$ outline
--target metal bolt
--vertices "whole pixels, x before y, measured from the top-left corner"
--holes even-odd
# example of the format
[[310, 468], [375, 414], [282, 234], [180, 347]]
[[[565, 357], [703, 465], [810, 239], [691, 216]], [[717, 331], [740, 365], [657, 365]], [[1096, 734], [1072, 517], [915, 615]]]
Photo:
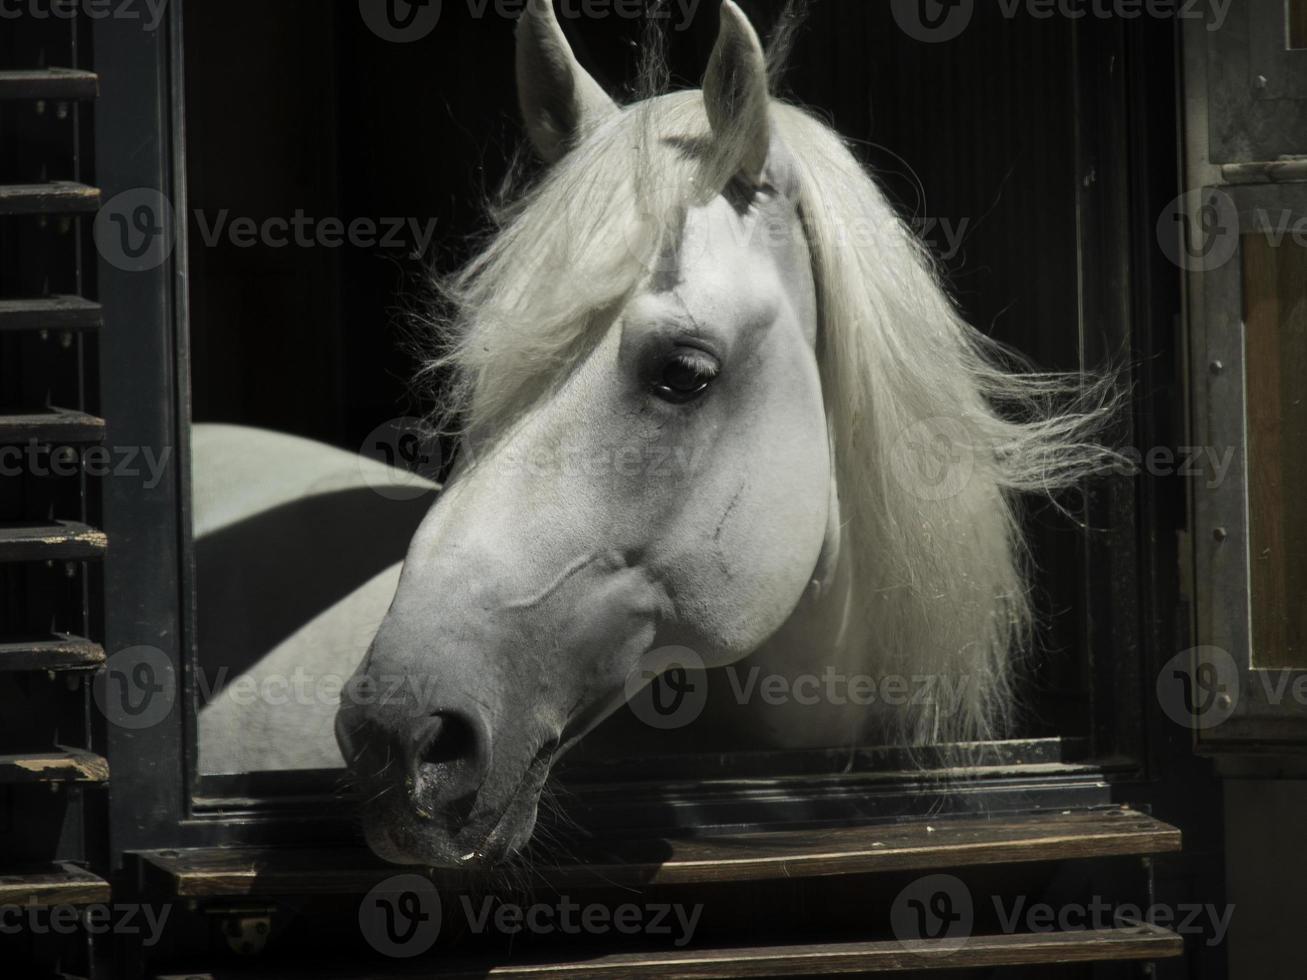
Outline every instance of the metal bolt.
[[68, 104], [64, 102], [60, 102], [57, 106], [56, 113], [56, 119], [63, 120], [68, 117], [69, 111]]
[[1211, 361], [1210, 370], [1213, 375], [1220, 374], [1224, 369], [1224, 365], [1222, 361], [1218, 359]]
[[1227, 529], [1222, 526], [1220, 527], [1216, 527], [1213, 531], [1213, 537], [1217, 543], [1223, 542], [1227, 539], [1228, 535]]
[[1268, 80], [1265, 75], [1258, 74], [1255, 80], [1255, 87], [1260, 90], [1265, 90], [1268, 86]]

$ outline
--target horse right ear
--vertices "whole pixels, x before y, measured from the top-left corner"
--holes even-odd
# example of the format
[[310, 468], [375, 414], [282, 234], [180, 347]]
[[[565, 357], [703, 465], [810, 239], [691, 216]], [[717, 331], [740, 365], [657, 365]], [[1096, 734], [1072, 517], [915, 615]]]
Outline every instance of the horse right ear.
[[558, 160], [582, 137], [619, 108], [577, 60], [557, 21], [552, 0], [529, 0], [518, 22], [516, 33], [516, 66], [519, 102], [529, 136], [539, 155], [549, 164]]

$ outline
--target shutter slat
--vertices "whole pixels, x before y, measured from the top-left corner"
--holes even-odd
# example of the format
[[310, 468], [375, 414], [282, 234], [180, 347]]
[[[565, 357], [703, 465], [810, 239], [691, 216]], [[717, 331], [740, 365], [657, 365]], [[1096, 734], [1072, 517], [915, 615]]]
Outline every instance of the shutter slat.
[[103, 312], [99, 304], [78, 296], [56, 295], [33, 299], [0, 299], [0, 331], [42, 330], [59, 331], [90, 331], [99, 329], [103, 321]]
[[51, 524], [0, 524], [0, 562], [40, 561], [45, 560], [92, 560], [101, 558], [107, 549], [107, 538], [102, 531], [77, 522], [62, 521]]
[[612, 980], [678, 978], [785, 977], [893, 972], [951, 970], [1006, 966], [1151, 960], [1181, 956], [1184, 941], [1174, 931], [1149, 925], [1077, 931], [975, 936], [962, 941], [946, 939], [935, 940], [842, 942], [650, 952], [611, 953], [572, 960], [549, 960], [521, 957], [515, 962], [442, 958], [438, 968], [429, 964], [407, 967], [394, 961], [360, 966], [321, 964], [296, 968], [281, 964], [275, 967], [238, 966], [156, 976], [156, 980], [296, 980], [392, 980], [399, 977], [426, 977], [435, 980], [490, 978], [497, 980]]
[[0, 185], [0, 215], [55, 214], [68, 214], [94, 212], [100, 205], [100, 189], [65, 180], [39, 184]]
[[46, 908], [58, 906], [79, 906], [109, 902], [111, 895], [110, 884], [103, 879], [74, 865], [62, 864], [28, 870], [0, 871], [0, 907], [13, 906], [29, 908]]
[[34, 441], [40, 444], [94, 443], [103, 440], [105, 431], [105, 423], [103, 419], [73, 410], [53, 409], [42, 413], [6, 415], [0, 413], [0, 445], [26, 444]]
[[97, 668], [105, 661], [105, 652], [100, 645], [81, 637], [63, 636], [39, 640], [12, 640], [0, 643], [0, 673], [47, 671], [67, 672], [92, 670]]
[[55, 100], [87, 100], [96, 98], [98, 94], [98, 77], [95, 73], [81, 70], [57, 68], [0, 71], [0, 100], [44, 99]]
[[108, 761], [102, 757], [84, 750], [69, 748], [62, 748], [55, 752], [0, 755], [0, 784], [49, 783], [105, 783], [109, 777]]

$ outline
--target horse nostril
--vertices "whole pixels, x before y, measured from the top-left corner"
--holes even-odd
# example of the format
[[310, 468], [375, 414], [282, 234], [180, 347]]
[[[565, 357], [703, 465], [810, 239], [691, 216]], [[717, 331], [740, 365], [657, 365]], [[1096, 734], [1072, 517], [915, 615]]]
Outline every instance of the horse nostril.
[[475, 724], [465, 717], [454, 713], [443, 713], [433, 717], [418, 735], [412, 762], [416, 781], [415, 788], [424, 787], [436, 790], [442, 797], [460, 796], [474, 791], [478, 788], [483, 771], [482, 746]]

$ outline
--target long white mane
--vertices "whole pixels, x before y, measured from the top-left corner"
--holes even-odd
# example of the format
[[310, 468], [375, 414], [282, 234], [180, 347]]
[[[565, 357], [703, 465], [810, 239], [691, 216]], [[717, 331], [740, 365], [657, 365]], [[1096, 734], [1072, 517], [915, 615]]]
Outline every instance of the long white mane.
[[[1110, 408], [1112, 385], [1020, 370], [1020, 362], [961, 320], [924, 248], [838, 134], [803, 109], [773, 99], [772, 128], [799, 166], [801, 212], [811, 248], [820, 300], [818, 355], [844, 522], [842, 547], [849, 549], [858, 617], [834, 666], [880, 675], [929, 676], [952, 683], [961, 701], [920, 709], [903, 721], [910, 743], [973, 741], [998, 734], [1011, 711], [1013, 661], [1030, 637], [1031, 615], [1015, 501], [1021, 493], [1052, 493], [1102, 466], [1112, 455], [1092, 442], [1091, 432]], [[635, 103], [593, 131], [503, 212], [485, 250], [441, 288], [451, 313], [434, 331], [442, 344], [426, 370], [455, 378], [445, 407], [477, 441], [503, 433], [575, 365], [659, 262], [689, 203], [720, 193], [726, 185], [699, 92], [685, 91]], [[943, 492], [903, 479], [905, 447], [942, 434], [961, 476]]]

